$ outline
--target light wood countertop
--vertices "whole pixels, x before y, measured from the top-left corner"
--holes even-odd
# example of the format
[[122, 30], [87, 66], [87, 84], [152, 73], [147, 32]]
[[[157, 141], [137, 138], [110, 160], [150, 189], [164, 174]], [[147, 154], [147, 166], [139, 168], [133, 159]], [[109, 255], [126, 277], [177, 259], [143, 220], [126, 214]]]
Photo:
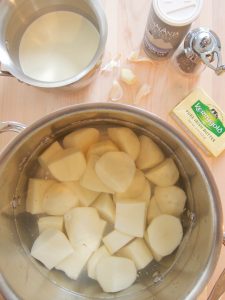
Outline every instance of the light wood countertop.
[[[150, 6], [151, 1], [145, 0], [102, 0], [106, 12], [109, 28], [108, 39], [104, 57], [105, 63], [115, 56], [121, 55], [121, 66], [129, 65], [136, 73], [141, 83], [149, 83], [152, 90], [150, 94], [140, 104], [141, 107], [156, 114], [177, 128], [184, 134], [182, 130], [178, 128], [169, 115], [170, 110], [196, 86], [203, 88], [217, 103], [225, 112], [225, 74], [217, 77], [211, 70], [207, 69], [201, 74], [199, 78], [187, 78], [180, 75], [174, 70], [170, 68], [170, 62], [166, 62], [150, 64], [128, 64], [126, 59], [130, 52], [140, 47]], [[45, 115], [60, 108], [80, 103], [101, 102], [108, 101], [110, 89], [113, 81], [116, 77], [116, 72], [99, 74], [95, 81], [85, 89], [79, 91], [65, 92], [60, 90], [56, 91], [47, 91], [32, 87], [17, 81], [16, 79], [4, 77], [0, 78], [0, 121], [12, 120], [21, 122], [28, 125]], [[199, 19], [192, 26], [197, 27], [200, 25], [206, 26], [212, 29], [218, 34], [221, 39], [222, 47], [222, 53], [225, 61], [225, 28], [224, 24], [225, 0], [205, 0], [203, 9]], [[216, 158], [210, 158], [202, 154], [212, 172], [217, 183], [223, 205], [223, 210], [225, 213], [224, 173], [225, 171], [225, 153]], [[207, 287], [199, 298], [199, 300], [206, 300], [208, 295], [220, 273], [221, 273], [225, 265], [225, 249], [223, 249], [216, 269]], [[124, 87], [124, 97], [118, 102], [132, 104], [137, 90], [137, 86], [130, 88]], [[0, 147], [3, 148], [13, 136], [13, 134], [2, 134], [0, 137]]]

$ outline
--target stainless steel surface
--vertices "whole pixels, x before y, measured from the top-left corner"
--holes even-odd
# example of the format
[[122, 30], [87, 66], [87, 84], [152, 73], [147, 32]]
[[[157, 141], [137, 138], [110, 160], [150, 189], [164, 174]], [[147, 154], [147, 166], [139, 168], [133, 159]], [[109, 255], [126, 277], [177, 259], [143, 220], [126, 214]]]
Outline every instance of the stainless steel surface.
[[[116, 104], [102, 103], [72, 106], [53, 113], [36, 122], [24, 130], [9, 144], [0, 157], [0, 187], [1, 191], [0, 212], [0, 271], [2, 275], [0, 282], [0, 288], [7, 299], [13, 299], [12, 294], [16, 299], [31, 300], [62, 300], [88, 299], [159, 300], [195, 300], [208, 281], [216, 265], [221, 248], [223, 235], [221, 208], [218, 192], [211, 174], [208, 168], [195, 149], [169, 125], [154, 115], [137, 108]], [[53, 141], [60, 138], [75, 128], [82, 128], [86, 126], [113, 126], [121, 125], [130, 127], [138, 133], [149, 135], [161, 146], [168, 155], [174, 158], [181, 172], [183, 185], [188, 195], [188, 208], [183, 220], [185, 231], [185, 237], [178, 251], [159, 263], [152, 264], [140, 273], [138, 281], [127, 290], [114, 295], [103, 293], [95, 282], [83, 276], [77, 281], [70, 280], [58, 271], [48, 271], [30, 256], [29, 251], [37, 234], [36, 217], [24, 212], [27, 181], [28, 177], [34, 176], [39, 168], [35, 158]]]
[[[188, 64], [188, 63], [193, 65], [192, 69], [193, 71], [189, 73], [194, 73], [199, 72], [199, 66], [203, 63], [210, 68], [215, 71], [216, 74], [219, 75], [225, 70], [225, 65], [222, 64], [221, 43], [219, 38], [216, 33], [209, 29], [204, 27], [200, 27], [190, 31], [185, 38], [184, 45], [181, 50], [186, 59], [183, 59], [183, 64]], [[179, 53], [177, 56], [182, 54]], [[184, 71], [186, 69], [181, 69]]]
[[[0, 61], [4, 66], [4, 71], [0, 72], [0, 75], [6, 75], [5, 71], [7, 71], [21, 81], [34, 86], [46, 88], [52, 88], [63, 87], [71, 85], [75, 88], [81, 88], [89, 84], [96, 74], [99, 68], [104, 50], [107, 37], [107, 21], [102, 7], [99, 0], [53, 0], [49, 1], [43, 0], [15, 0], [11, 1], [7, 0], [2, 0], [0, 3]], [[100, 34], [100, 40], [98, 49], [94, 57], [88, 66], [80, 73], [72, 78], [57, 82], [51, 82], [39, 81], [25, 75], [20, 67], [19, 58], [19, 48], [21, 37], [26, 29], [35, 19], [44, 14], [59, 10], [70, 11], [78, 13], [82, 15], [92, 22]]]

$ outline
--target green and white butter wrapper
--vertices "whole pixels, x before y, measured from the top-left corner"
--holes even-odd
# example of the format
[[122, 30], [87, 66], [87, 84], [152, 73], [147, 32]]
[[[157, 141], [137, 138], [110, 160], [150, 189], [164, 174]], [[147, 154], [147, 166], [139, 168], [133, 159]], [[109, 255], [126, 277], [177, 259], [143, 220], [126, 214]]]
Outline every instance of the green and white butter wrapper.
[[177, 122], [194, 140], [208, 155], [210, 154], [216, 157], [222, 153], [225, 148], [225, 115], [221, 109], [217, 105], [201, 88], [196, 89], [190, 94], [172, 110], [171, 115]]

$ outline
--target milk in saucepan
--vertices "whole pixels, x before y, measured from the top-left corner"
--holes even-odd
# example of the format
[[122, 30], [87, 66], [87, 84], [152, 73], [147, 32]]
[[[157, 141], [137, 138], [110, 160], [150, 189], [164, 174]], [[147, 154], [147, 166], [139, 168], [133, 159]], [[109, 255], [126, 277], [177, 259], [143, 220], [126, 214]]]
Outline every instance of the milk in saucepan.
[[98, 31], [90, 21], [84, 17], [76, 13], [67, 11], [55, 11], [41, 16], [32, 23], [30, 25], [23, 34], [20, 44], [19, 51], [19, 57], [21, 68], [26, 75], [37, 80], [49, 82], [54, 82], [68, 79], [78, 74], [88, 66], [94, 57], [98, 47], [100, 38]]

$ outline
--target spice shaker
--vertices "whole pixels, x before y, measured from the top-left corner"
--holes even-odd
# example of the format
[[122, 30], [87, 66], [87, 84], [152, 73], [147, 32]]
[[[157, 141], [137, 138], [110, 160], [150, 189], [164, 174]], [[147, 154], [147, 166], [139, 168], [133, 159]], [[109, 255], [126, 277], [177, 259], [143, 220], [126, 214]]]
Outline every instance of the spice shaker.
[[183, 74], [188, 75], [197, 75], [207, 66], [215, 71], [216, 74], [218, 75], [225, 71], [225, 65], [222, 65], [221, 45], [220, 40], [216, 33], [209, 29], [204, 27], [200, 27], [190, 31], [187, 35], [183, 43], [175, 53], [172, 60], [175, 65]]
[[143, 46], [144, 50], [149, 57], [156, 60], [163, 60], [167, 59], [172, 56], [172, 55], [179, 45], [189, 30], [192, 22], [199, 16], [202, 6], [204, 0], [153, 0], [152, 3], [147, 23], [143, 40]]

